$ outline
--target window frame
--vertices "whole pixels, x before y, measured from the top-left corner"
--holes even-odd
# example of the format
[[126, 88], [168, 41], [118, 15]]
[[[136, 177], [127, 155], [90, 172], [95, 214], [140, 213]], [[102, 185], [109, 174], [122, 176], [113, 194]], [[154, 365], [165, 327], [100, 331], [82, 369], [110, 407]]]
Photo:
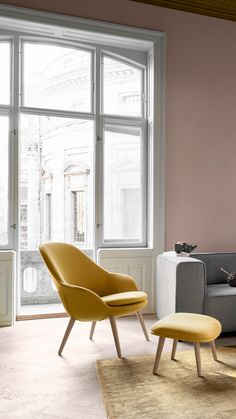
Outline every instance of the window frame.
[[[16, 225], [11, 248], [18, 249], [18, 198], [17, 175], [19, 163], [18, 158], [18, 146], [17, 142], [19, 122], [17, 115], [19, 108], [19, 83], [17, 71], [18, 64], [16, 58], [19, 47], [17, 43], [19, 36], [32, 38], [40, 36], [45, 39], [48, 37], [56, 43], [63, 38], [63, 45], [69, 40], [70, 44], [75, 43], [79, 45], [93, 38], [98, 50], [104, 43], [112, 47], [133, 49], [137, 51], [148, 50], [149, 60], [149, 83], [153, 91], [153, 105], [148, 104], [148, 111], [147, 118], [151, 125], [148, 129], [147, 162], [147, 172], [148, 194], [147, 206], [148, 230], [147, 246], [158, 253], [164, 249], [164, 215], [165, 211], [164, 202], [164, 193], [165, 153], [164, 140], [165, 136], [164, 123], [165, 118], [164, 111], [165, 93], [164, 89], [165, 83], [165, 47], [166, 35], [162, 32], [124, 26], [102, 22], [96, 22], [84, 19], [20, 8], [14, 6], [0, 5], [0, 36], [13, 38], [17, 41], [14, 50], [14, 78], [16, 89], [14, 93], [14, 100], [12, 114], [12, 134], [11, 143], [12, 181], [11, 188], [12, 220]], [[100, 233], [95, 237], [95, 252], [100, 246]], [[100, 209], [95, 210], [95, 226], [100, 220]], [[101, 175], [97, 165], [101, 152], [96, 150], [96, 172]], [[101, 134], [100, 117], [96, 121], [97, 133]], [[96, 177], [95, 194], [95, 199], [98, 199], [97, 179]], [[24, 113], [31, 113], [28, 108], [20, 109]], [[98, 91], [99, 87], [95, 80], [94, 90]], [[73, 112], [69, 117], [74, 117]], [[94, 109], [97, 110], [97, 102]]]
[[[93, 213], [100, 214], [94, 223], [95, 246], [100, 247], [147, 247], [147, 193], [145, 192], [147, 184], [147, 164], [146, 160], [147, 156], [147, 119], [145, 115], [147, 112], [145, 104], [147, 78], [145, 66], [132, 60], [109, 51], [92, 45], [86, 47], [69, 42], [64, 42], [59, 39], [56, 42], [40, 37], [19, 36], [20, 63], [20, 95], [19, 114], [40, 115], [67, 118], [94, 120], [94, 141], [104, 137], [104, 129], [105, 123], [125, 125], [139, 126], [141, 130], [142, 134], [141, 142], [143, 159], [142, 160], [142, 192], [141, 237], [141, 241], [126, 240], [122, 241], [118, 240], [104, 241], [104, 223], [103, 204], [104, 200], [103, 173], [103, 148], [101, 143], [101, 152], [94, 146], [96, 165], [93, 169], [94, 179], [98, 180], [97, 187], [103, 200], [97, 200], [94, 194], [94, 204]], [[23, 98], [24, 94], [24, 47], [25, 43], [58, 46], [72, 48], [91, 52], [91, 72], [92, 70], [91, 85], [92, 98], [91, 107], [91, 112], [72, 111], [24, 106], [24, 102]], [[125, 64], [129, 64], [137, 68], [142, 71], [142, 83], [141, 102], [142, 116], [112, 115], [102, 114], [103, 93], [102, 72], [104, 55]], [[99, 164], [96, 154], [102, 154]], [[99, 89], [93, 88], [99, 85]], [[72, 243], [78, 245], [77, 241]]]
[[[102, 183], [100, 204], [102, 217], [101, 218], [101, 247], [106, 247], [108, 248], [113, 247], [117, 248], [128, 247], [147, 247], [147, 177], [147, 134], [146, 136], [147, 128], [147, 121], [143, 118], [124, 118], [117, 117], [113, 116], [105, 116], [101, 117], [102, 134], [101, 149], [102, 158], [101, 165]], [[104, 176], [104, 172], [105, 136], [105, 125], [136, 127], [140, 129], [140, 153], [143, 158], [140, 158], [141, 184], [141, 239], [138, 241], [132, 240], [105, 240], [104, 235], [104, 229], [103, 227], [105, 223], [104, 206], [105, 195]]]
[[7, 213], [8, 211], [7, 221], [8, 225], [6, 233], [7, 233], [7, 244], [0, 244], [0, 250], [8, 250], [13, 248], [14, 244], [14, 231], [16, 227], [16, 223], [14, 223], [14, 196], [13, 189], [14, 181], [13, 177], [14, 169], [14, 139], [15, 133], [13, 116], [14, 114], [13, 110], [14, 108], [13, 82], [14, 76], [13, 69], [14, 67], [13, 62], [14, 64], [13, 56], [14, 52], [13, 47], [14, 49], [13, 36], [1, 35], [0, 33], [0, 43], [9, 43], [10, 49], [10, 57], [9, 91], [9, 104], [0, 104], [0, 116], [7, 117], [8, 119], [9, 134], [8, 135], [8, 157], [7, 155], [8, 163], [8, 204]]
[[[137, 119], [141, 120], [146, 118], [147, 113], [145, 104], [147, 95], [147, 70], [146, 66], [136, 62], [133, 60], [111, 52], [107, 51], [104, 49], [101, 53], [101, 62], [100, 66], [101, 76], [101, 107], [100, 111], [102, 116], [112, 116], [123, 119], [123, 118], [132, 119]], [[128, 65], [141, 71], [141, 111], [140, 116], [127, 115], [108, 113], [104, 112], [104, 87], [103, 83], [104, 77], [104, 59], [106, 57], [123, 64]]]
[[[94, 115], [94, 82], [95, 78], [94, 55], [95, 48], [91, 45], [92, 46], [86, 46], [72, 42], [66, 41], [59, 39], [50, 39], [42, 37], [28, 36], [23, 35], [19, 37], [20, 44], [19, 49], [20, 47], [20, 109], [31, 110], [51, 112], [55, 115], [58, 113], [60, 117], [62, 114], [89, 115]], [[42, 107], [26, 106], [24, 103], [24, 91], [25, 93], [24, 84], [24, 53], [25, 45], [27, 42], [31, 44], [46, 45], [75, 49], [75, 50], [88, 52], [90, 54], [91, 58], [90, 75], [91, 79], [90, 102], [90, 111], [86, 112], [80, 111], [76, 111], [51, 108]]]

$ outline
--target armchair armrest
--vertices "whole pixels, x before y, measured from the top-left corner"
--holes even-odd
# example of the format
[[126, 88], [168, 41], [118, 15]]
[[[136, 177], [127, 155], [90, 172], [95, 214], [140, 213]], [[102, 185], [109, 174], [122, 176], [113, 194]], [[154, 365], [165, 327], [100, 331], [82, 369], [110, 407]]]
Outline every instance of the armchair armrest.
[[194, 258], [186, 257], [179, 257], [173, 252], [167, 252], [157, 256], [157, 315], [159, 319], [171, 313], [178, 312], [190, 312], [202, 314], [204, 311], [204, 302], [206, 294], [206, 273], [205, 264], [201, 261]]
[[72, 317], [77, 320], [84, 321], [91, 321], [102, 320], [108, 316], [108, 310], [107, 305], [103, 302], [102, 298], [92, 291], [88, 289], [78, 286], [62, 283], [57, 283], [57, 288], [63, 304], [68, 314]]
[[123, 292], [133, 291], [137, 291], [139, 289], [138, 288], [135, 281], [131, 276], [124, 274], [109, 272], [109, 279], [108, 290], [108, 294], [113, 294]]

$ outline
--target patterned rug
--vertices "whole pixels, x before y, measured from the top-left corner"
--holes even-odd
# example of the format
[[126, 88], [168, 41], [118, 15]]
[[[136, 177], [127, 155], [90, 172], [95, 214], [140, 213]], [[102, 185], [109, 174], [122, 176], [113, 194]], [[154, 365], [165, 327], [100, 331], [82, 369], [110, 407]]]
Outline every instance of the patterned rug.
[[154, 376], [152, 372], [154, 356], [142, 356], [119, 359], [97, 360], [97, 369], [103, 398], [108, 418], [113, 419], [198, 419], [206, 418], [225, 419], [236, 417], [236, 347], [217, 348], [219, 363], [213, 360], [210, 349], [206, 348], [201, 349], [203, 378], [197, 376], [194, 354], [194, 350], [188, 350], [176, 353], [177, 361], [170, 361], [170, 353], [162, 353], [159, 376]]

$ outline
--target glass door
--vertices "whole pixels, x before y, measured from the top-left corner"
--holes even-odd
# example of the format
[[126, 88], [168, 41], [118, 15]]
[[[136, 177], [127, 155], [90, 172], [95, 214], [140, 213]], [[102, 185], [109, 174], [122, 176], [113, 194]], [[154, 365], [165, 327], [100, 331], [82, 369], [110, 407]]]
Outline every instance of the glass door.
[[59, 298], [39, 253], [39, 245], [47, 241], [64, 241], [72, 243], [91, 254], [93, 250], [94, 202], [93, 198], [94, 170], [94, 122], [92, 112], [93, 106], [91, 93], [93, 56], [90, 51], [76, 49], [57, 45], [22, 42], [22, 100], [20, 118], [20, 188], [19, 199], [20, 221], [19, 236], [21, 283], [20, 289], [21, 299], [20, 315], [46, 313], [63, 311]]

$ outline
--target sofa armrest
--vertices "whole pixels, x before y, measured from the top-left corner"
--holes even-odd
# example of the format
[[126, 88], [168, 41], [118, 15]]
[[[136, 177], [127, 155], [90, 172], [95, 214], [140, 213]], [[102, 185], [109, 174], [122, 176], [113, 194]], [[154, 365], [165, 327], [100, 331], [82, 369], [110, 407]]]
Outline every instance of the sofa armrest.
[[171, 313], [180, 312], [190, 312], [202, 314], [204, 311], [204, 302], [206, 294], [206, 273], [205, 264], [201, 261], [193, 258], [178, 256], [176, 256], [175, 252], [165, 252], [157, 257], [157, 315], [159, 319]]

